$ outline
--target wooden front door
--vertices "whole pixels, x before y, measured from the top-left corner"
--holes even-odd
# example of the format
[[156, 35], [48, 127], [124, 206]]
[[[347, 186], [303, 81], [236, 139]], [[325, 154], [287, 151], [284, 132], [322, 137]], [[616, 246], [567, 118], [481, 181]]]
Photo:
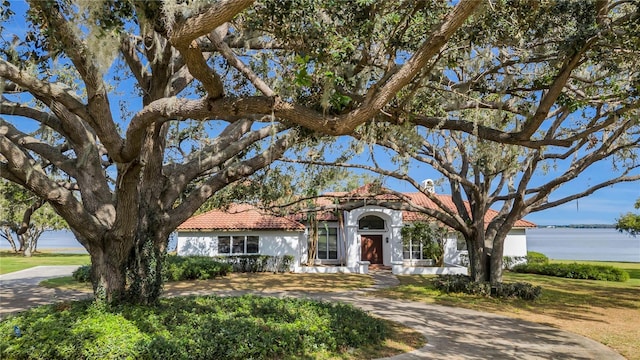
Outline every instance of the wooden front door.
[[382, 235], [361, 235], [361, 261], [368, 261], [372, 264], [383, 264], [382, 241]]

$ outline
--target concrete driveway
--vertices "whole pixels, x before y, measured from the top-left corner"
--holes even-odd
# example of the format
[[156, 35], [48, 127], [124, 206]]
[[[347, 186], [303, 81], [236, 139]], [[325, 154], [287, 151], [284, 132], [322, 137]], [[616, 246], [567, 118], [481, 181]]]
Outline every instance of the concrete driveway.
[[[257, 294], [268, 296], [292, 296], [313, 298], [331, 302], [338, 301], [350, 303], [379, 316], [405, 325], [415, 329], [424, 335], [428, 342], [426, 346], [415, 351], [390, 358], [396, 360], [423, 359], [596, 359], [624, 359], [621, 355], [600, 343], [578, 335], [543, 325], [497, 315], [459, 308], [387, 299], [367, 295], [366, 290], [344, 293], [308, 293], [274, 292], [265, 291]], [[38, 286], [39, 282], [47, 278], [70, 275], [76, 266], [42, 266], [0, 276], [0, 316], [35, 306], [63, 300], [72, 300], [90, 296], [86, 293], [43, 288]], [[375, 288], [391, 286], [395, 283], [395, 277], [390, 274], [374, 274]], [[224, 291], [215, 291], [217, 295], [236, 295], [240, 292]], [[172, 294], [170, 296], [192, 294], [188, 291]]]

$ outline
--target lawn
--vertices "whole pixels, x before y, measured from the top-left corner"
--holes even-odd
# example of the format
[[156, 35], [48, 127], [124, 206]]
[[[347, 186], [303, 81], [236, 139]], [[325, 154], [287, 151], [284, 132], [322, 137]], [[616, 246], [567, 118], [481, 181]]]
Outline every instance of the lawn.
[[0, 274], [4, 274], [21, 270], [37, 266], [54, 265], [84, 265], [90, 263], [89, 255], [85, 254], [71, 254], [53, 253], [39, 252], [29, 257], [25, 257], [21, 254], [17, 254], [9, 251], [0, 251]]
[[622, 263], [588, 262], [593, 264], [618, 266], [630, 272], [632, 279], [624, 283], [600, 281], [565, 279], [538, 275], [505, 273], [505, 281], [525, 281], [543, 287], [542, 297], [534, 303], [517, 300], [501, 300], [457, 294], [443, 294], [428, 287], [430, 276], [399, 276], [401, 286], [376, 292], [376, 296], [398, 298], [466, 308], [495, 313], [548, 325], [573, 332], [590, 338], [609, 346], [631, 360], [640, 360], [640, 294], [640, 263]]
[[[186, 293], [193, 294], [207, 294], [213, 291], [250, 291], [258, 293], [268, 291], [332, 292], [345, 291], [373, 286], [373, 279], [369, 276], [346, 274], [304, 274], [282, 273], [277, 274], [269, 273], [231, 273], [224, 277], [208, 280], [180, 281], [165, 283], [164, 290], [167, 295], [174, 295]], [[42, 281], [41, 286], [75, 290], [92, 291], [89, 283], [78, 283], [71, 277], [62, 277]]]

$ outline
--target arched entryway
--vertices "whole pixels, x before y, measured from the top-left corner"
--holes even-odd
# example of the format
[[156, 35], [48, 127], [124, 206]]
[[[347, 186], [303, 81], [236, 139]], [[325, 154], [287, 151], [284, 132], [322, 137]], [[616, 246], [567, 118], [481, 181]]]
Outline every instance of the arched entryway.
[[383, 249], [383, 235], [386, 231], [386, 224], [384, 219], [375, 215], [365, 215], [358, 222], [358, 229], [361, 234], [361, 261], [367, 261], [371, 264], [383, 264], [384, 260]]

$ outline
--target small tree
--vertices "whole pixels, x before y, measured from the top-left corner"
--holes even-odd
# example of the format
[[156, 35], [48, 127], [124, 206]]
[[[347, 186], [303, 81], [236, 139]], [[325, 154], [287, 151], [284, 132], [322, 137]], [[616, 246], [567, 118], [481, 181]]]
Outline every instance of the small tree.
[[[616, 219], [616, 229], [621, 232], [625, 232], [635, 237], [640, 234], [640, 214], [635, 214], [631, 212], [622, 215], [620, 218]], [[640, 209], [640, 197], [634, 204], [635, 209]]]
[[9, 242], [13, 252], [22, 252], [25, 256], [29, 256], [37, 250], [38, 240], [43, 233], [48, 230], [58, 230], [66, 227], [66, 222], [56, 214], [50, 206], [25, 189], [5, 180], [0, 179], [0, 220], [0, 236]]
[[412, 247], [415, 246], [420, 246], [422, 253], [424, 259], [433, 259], [437, 266], [443, 266], [444, 262], [444, 250], [446, 238], [448, 231], [445, 227], [440, 226], [433, 222], [429, 222], [417, 221], [405, 226], [401, 229], [401, 233], [404, 245]]

